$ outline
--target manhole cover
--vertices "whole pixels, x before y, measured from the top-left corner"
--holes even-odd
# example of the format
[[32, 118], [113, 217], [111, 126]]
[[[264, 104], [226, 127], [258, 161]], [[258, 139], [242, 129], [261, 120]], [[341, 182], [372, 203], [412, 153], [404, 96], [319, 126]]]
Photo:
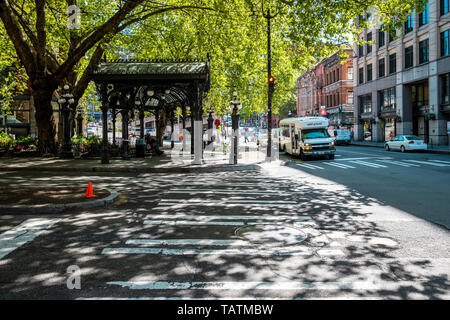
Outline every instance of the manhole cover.
[[235, 233], [238, 236], [252, 243], [259, 245], [263, 244], [266, 246], [273, 246], [280, 247], [282, 246], [299, 244], [307, 239], [307, 234], [301, 230], [291, 227], [280, 225], [263, 225], [259, 226], [258, 225], [254, 226], [247, 226], [238, 228]]

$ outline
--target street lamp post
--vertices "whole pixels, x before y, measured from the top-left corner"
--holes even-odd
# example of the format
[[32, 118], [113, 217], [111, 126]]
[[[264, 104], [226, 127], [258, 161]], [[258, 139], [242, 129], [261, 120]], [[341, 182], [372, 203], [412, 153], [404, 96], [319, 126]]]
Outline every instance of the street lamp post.
[[78, 128], [77, 133], [78, 135], [82, 135], [83, 131], [82, 125], [83, 121], [83, 117], [81, 111], [81, 110], [78, 111], [77, 120], [77, 130]]
[[235, 99], [230, 101], [230, 108], [232, 108], [232, 116], [231, 114], [232, 122], [232, 136], [231, 143], [230, 164], [237, 164], [238, 156], [238, 152], [239, 130], [239, 124], [240, 116], [238, 112], [242, 102], [237, 99], [237, 92], [233, 93], [234, 98]]
[[64, 85], [63, 89], [63, 93], [61, 97], [58, 101], [63, 115], [63, 146], [59, 157], [66, 159], [70, 159], [74, 158], [72, 150], [72, 146], [70, 130], [70, 122], [69, 115], [70, 117], [71, 106], [75, 101], [72, 94], [69, 92], [70, 88], [68, 85]]

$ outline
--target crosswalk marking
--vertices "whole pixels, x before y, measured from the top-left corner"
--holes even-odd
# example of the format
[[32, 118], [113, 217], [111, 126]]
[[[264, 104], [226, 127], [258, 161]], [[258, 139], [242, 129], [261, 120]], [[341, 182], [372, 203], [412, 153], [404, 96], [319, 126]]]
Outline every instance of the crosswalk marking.
[[450, 164], [450, 161], [435, 160], [431, 160], [431, 161], [445, 164]]
[[180, 189], [173, 189], [166, 192], [169, 194], [193, 194], [191, 193], [200, 194], [229, 194], [234, 193], [243, 194], [241, 193], [250, 194], [272, 194], [277, 195], [283, 192], [278, 191], [267, 191], [235, 189]]
[[375, 290], [379, 287], [372, 281], [333, 282], [297, 282], [293, 281], [279, 282], [260, 282], [252, 281], [246, 282], [242, 281], [236, 282], [179, 282], [157, 281], [150, 282], [148, 281], [112, 281], [106, 283], [109, 285], [116, 285], [134, 290]]
[[165, 297], [159, 296], [157, 297], [91, 297], [87, 298], [83, 297], [77, 298], [76, 300], [130, 300], [143, 301], [150, 300], [148, 301], [161, 300], [175, 301], [182, 300], [191, 300], [195, 301], [216, 300], [261, 300], [259, 301], [268, 300], [386, 300], [382, 297], [351, 296], [325, 297], [310, 297], [306, 298], [300, 297], [291, 297], [287, 298], [279, 297], [263, 297], [259, 296], [255, 297], [248, 296], [232, 297], [169, 297]]
[[102, 254], [108, 255], [123, 254], [141, 254], [164, 255], [172, 256], [185, 255], [244, 255], [267, 256], [298, 256], [313, 255], [313, 251], [309, 248], [305, 247], [285, 248], [281, 248], [273, 250], [262, 250], [258, 248], [221, 249], [185, 249], [163, 248], [158, 248], [139, 247], [135, 248], [107, 248], [103, 249]]
[[302, 163], [296, 163], [297, 166], [299, 166], [314, 170], [317, 169], [321, 169], [323, 170], [324, 168], [314, 165], [310, 164]]
[[425, 161], [411, 160], [405, 160], [405, 161], [417, 163], [430, 165], [434, 166], [443, 167], [450, 166], [450, 164], [448, 164], [434, 163]]
[[378, 164], [365, 162], [365, 161], [358, 160], [356, 161], [349, 161], [353, 163], [362, 165], [375, 168], [386, 168], [386, 166]]
[[254, 215], [201, 215], [190, 215], [158, 214], [150, 214], [145, 217], [148, 219], [168, 219], [191, 220], [202, 221], [225, 220], [308, 220], [313, 219], [309, 216], [285, 215], [274, 215], [270, 216]]
[[[281, 200], [250, 200], [240, 199], [238, 200], [228, 199], [224, 202], [228, 203], [237, 204], [245, 203], [245, 204], [249, 203], [254, 204], [297, 204], [297, 202], [295, 201]], [[217, 200], [213, 199], [163, 199], [162, 198], [161, 203], [166, 202], [174, 203], [179, 202], [184, 203], [188, 202], [189, 203], [200, 203], [211, 202], [217, 204], [218, 202]]]
[[126, 241], [126, 245], [158, 245], [162, 246], [167, 245], [190, 245], [213, 246], [219, 246], [236, 247], [247, 246], [252, 245], [248, 241], [238, 240], [232, 240], [210, 239], [131, 239]]
[[245, 224], [244, 222], [240, 221], [186, 221], [177, 221], [155, 220], [145, 220], [144, 223], [146, 225], [208, 225], [213, 226], [211, 225], [222, 226], [244, 226]]
[[420, 167], [419, 165], [410, 163], [406, 163], [398, 161], [390, 160], [376, 160], [378, 161], [390, 164], [406, 167]]
[[339, 163], [327, 162], [323, 162], [321, 163], [336, 167], [346, 169], [354, 169], [355, 167], [345, 164]]

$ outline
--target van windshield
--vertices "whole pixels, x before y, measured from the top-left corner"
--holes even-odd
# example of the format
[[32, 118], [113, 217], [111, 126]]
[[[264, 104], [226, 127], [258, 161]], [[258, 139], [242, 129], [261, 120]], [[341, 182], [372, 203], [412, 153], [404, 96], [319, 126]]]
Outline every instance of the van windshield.
[[302, 139], [308, 139], [325, 138], [329, 138], [330, 136], [326, 129], [309, 129], [307, 130], [302, 130]]

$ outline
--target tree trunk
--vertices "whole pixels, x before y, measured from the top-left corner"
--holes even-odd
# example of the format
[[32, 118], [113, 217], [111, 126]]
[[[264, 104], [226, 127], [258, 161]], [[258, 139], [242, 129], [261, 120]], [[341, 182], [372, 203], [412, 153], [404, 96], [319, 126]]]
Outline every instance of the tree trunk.
[[35, 109], [36, 111], [35, 116], [36, 122], [38, 129], [38, 150], [41, 155], [50, 153], [55, 155], [57, 154], [57, 150], [55, 142], [55, 127], [53, 115], [53, 110], [51, 102], [53, 91], [45, 90], [37, 90], [33, 92], [33, 97]]

